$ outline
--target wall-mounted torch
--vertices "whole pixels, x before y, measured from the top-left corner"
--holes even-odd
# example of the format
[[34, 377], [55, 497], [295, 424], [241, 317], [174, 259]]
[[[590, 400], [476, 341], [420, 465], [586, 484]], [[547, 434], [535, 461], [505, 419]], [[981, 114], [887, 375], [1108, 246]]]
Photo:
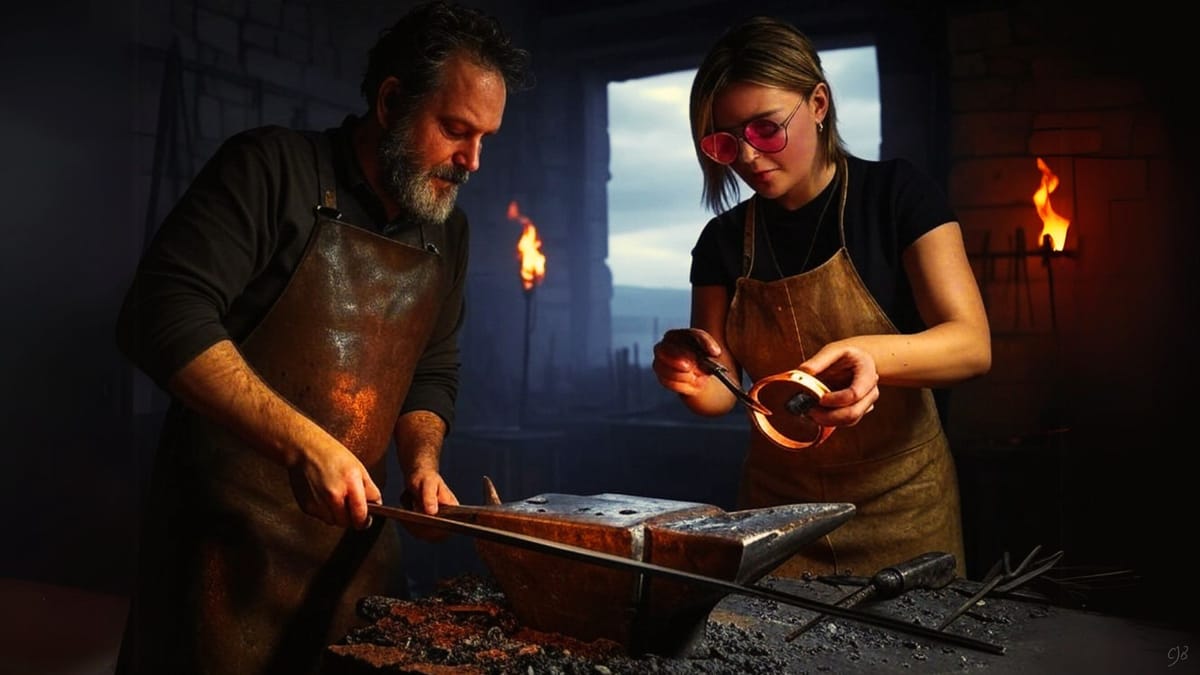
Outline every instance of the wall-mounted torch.
[[1057, 213], [1051, 205], [1050, 194], [1056, 190], [1059, 184], [1059, 178], [1049, 167], [1042, 158], [1037, 157], [1037, 166], [1042, 175], [1040, 184], [1033, 196], [1033, 202], [1039, 216], [1043, 222], [1043, 228], [1039, 237], [1039, 242], [1047, 275], [1051, 328], [1057, 336], [1057, 323], [1053, 271], [1051, 262], [1052, 252], [1063, 252], [1070, 221]]
[[509, 203], [507, 215], [508, 219], [522, 224], [522, 232], [517, 245], [518, 258], [520, 262], [520, 273], [525, 301], [525, 324], [521, 389], [519, 400], [518, 425], [523, 426], [526, 420], [526, 411], [528, 395], [529, 361], [532, 327], [532, 301], [535, 288], [544, 280], [546, 259], [540, 250], [542, 243], [538, 236], [536, 228], [530, 219], [521, 214], [516, 200]]

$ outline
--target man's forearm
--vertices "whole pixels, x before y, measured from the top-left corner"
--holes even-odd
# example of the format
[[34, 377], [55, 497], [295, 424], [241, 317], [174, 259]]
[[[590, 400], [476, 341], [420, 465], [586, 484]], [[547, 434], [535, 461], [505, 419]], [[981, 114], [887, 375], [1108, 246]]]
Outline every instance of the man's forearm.
[[319, 447], [337, 441], [270, 388], [245, 361], [233, 343], [227, 340], [215, 344], [197, 356], [172, 377], [168, 384], [170, 390], [188, 406], [228, 429], [265, 456], [281, 465], [290, 466], [296, 462], [305, 448]]
[[439, 472], [440, 454], [447, 428], [444, 420], [437, 414], [424, 410], [414, 410], [400, 416], [395, 427], [395, 440], [400, 468], [408, 476], [421, 471]]

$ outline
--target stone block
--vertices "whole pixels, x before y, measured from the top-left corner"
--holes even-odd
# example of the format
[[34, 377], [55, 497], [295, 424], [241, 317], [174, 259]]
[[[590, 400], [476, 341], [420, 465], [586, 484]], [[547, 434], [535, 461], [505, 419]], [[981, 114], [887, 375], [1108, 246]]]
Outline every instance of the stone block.
[[263, 95], [259, 114], [260, 124], [275, 124], [283, 126], [291, 126], [295, 120], [299, 103], [295, 98], [267, 92]]
[[956, 113], [978, 111], [994, 112], [1027, 110], [1029, 97], [1033, 95], [1032, 83], [1018, 79], [989, 78], [981, 80], [958, 81], [951, 91], [951, 110]]
[[1107, 109], [1143, 105], [1145, 101], [1145, 95], [1142, 84], [1130, 79], [1098, 77], [1080, 77], [1076, 78], [1055, 78], [1036, 81], [1031, 100], [1036, 102], [1040, 109], [1053, 111], [1060, 110], [1076, 110]]
[[245, 53], [245, 72], [249, 75], [263, 80], [272, 83], [295, 89], [303, 89], [303, 75], [304, 69], [302, 64], [282, 58], [257, 48], [246, 48]]
[[1166, 156], [1173, 150], [1162, 116], [1155, 112], [1146, 111], [1135, 113], [1132, 129], [1132, 138], [1128, 149], [1129, 155], [1140, 156]]
[[227, 137], [256, 124], [258, 120], [257, 110], [250, 110], [247, 106], [229, 102], [221, 102], [220, 108], [222, 135]]
[[286, 33], [309, 40], [312, 35], [312, 24], [310, 10], [307, 3], [292, 3], [284, 4], [282, 14], [282, 28]]
[[281, 23], [282, 3], [280, 0], [255, 0], [247, 5], [247, 17], [250, 21], [246, 23], [255, 23], [276, 27]]
[[988, 73], [986, 57], [980, 52], [962, 52], [951, 54], [951, 77], [956, 80], [985, 77]]
[[276, 54], [280, 57], [298, 63], [307, 64], [311, 62], [311, 44], [308, 38], [287, 32], [282, 32], [277, 36], [276, 45]]
[[1103, 137], [1099, 130], [1094, 128], [1082, 128], [1078, 129], [1059, 129], [1034, 131], [1028, 138], [1028, 153], [1038, 156], [1053, 154], [1058, 155], [1084, 155], [1100, 153], [1103, 147]]
[[220, 103], [215, 97], [204, 95], [198, 95], [196, 107], [197, 113], [197, 123], [196, 130], [198, 137], [206, 139], [223, 139], [225, 135], [222, 123], [222, 114]]
[[[1147, 160], [1139, 158], [1078, 158], [1071, 161], [1076, 184], [1074, 190], [1077, 201], [1104, 205], [1102, 209], [1107, 209], [1107, 202], [1134, 199], [1145, 199], [1149, 193], [1149, 164]], [[1059, 171], [1056, 166], [1052, 164], [1052, 169]]]
[[1033, 157], [1023, 156], [984, 157], [976, 159], [957, 159], [952, 166], [949, 177], [948, 197], [955, 207], [1007, 206], [1029, 204], [1040, 182], [1040, 176]]
[[241, 37], [243, 44], [256, 48], [268, 53], [274, 53], [276, 49], [276, 38], [278, 31], [275, 26], [253, 21], [247, 21], [242, 24]]
[[219, 14], [201, 9], [196, 9], [196, 37], [202, 44], [227, 54], [235, 55], [239, 54], [239, 23], [230, 16]]
[[1030, 132], [1032, 114], [1024, 111], [1012, 112], [977, 112], [957, 114], [953, 117], [951, 127], [951, 147], [955, 156], [974, 157], [992, 155], [1008, 155], [1020, 153], [1025, 150]]
[[1024, 46], [1014, 46], [1000, 49], [991, 50], [986, 53], [985, 60], [987, 65], [986, 72], [989, 77], [1000, 78], [1029, 79], [1032, 67], [1032, 62], [1031, 48]]
[[331, 105], [339, 105], [346, 108], [356, 109], [366, 106], [358, 89], [359, 81], [337, 77], [335, 72], [328, 68], [316, 66], [305, 66], [301, 72], [301, 80], [299, 87], [302, 91], [307, 92]]
[[948, 17], [948, 38], [949, 48], [952, 53], [968, 52], [1012, 44], [1012, 36], [1009, 24], [1008, 12], [1000, 10], [974, 12]]

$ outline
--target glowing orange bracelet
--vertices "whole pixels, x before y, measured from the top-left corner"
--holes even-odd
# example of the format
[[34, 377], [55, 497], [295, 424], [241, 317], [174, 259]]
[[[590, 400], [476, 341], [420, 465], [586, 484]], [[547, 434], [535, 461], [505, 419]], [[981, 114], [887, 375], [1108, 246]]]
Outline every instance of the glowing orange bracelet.
[[[807, 410], [831, 390], [814, 376], [799, 370], [791, 370], [765, 377], [757, 381], [748, 392], [750, 396], [771, 411], [770, 415], [751, 409], [747, 409], [757, 429], [776, 445], [788, 449], [803, 449], [820, 444], [832, 434], [835, 427], [818, 425], [808, 417]], [[807, 440], [795, 440], [800, 437]]]

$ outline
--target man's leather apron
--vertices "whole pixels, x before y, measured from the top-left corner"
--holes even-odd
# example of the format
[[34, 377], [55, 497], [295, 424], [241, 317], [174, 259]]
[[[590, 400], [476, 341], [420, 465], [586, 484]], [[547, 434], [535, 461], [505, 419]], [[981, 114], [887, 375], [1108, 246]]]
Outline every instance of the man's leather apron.
[[[739, 509], [800, 502], [848, 502], [856, 505], [856, 516], [781, 565], [772, 573], [786, 576], [842, 574], [867, 575], [927, 551], [946, 551], [956, 555], [959, 575], [965, 574], [958, 488], [954, 462], [929, 389], [882, 386], [874, 410], [855, 426], [838, 428], [822, 445], [798, 450], [782, 449], [753, 427], [739, 494]], [[842, 185], [838, 222], [841, 247], [830, 260], [807, 272], [772, 282], [749, 279], [754, 254], [755, 202], [746, 209], [744, 275], [738, 279], [725, 330], [731, 352], [753, 380], [793, 368], [829, 342], [862, 334], [895, 334], [899, 332], [871, 296], [854, 267], [846, 248], [843, 222], [848, 179], [844, 164], [840, 174]]]
[[[356, 601], [367, 594], [405, 594], [398, 531], [380, 518], [364, 532], [332, 527], [299, 510], [285, 468], [264, 458], [196, 414], [183, 412], [164, 429], [171, 453], [153, 485], [178, 487], [172, 493], [160, 488], [149, 499], [160, 541], [170, 541], [172, 550], [151, 569], [140, 570], [153, 586], [140, 588], [142, 604], [159, 604], [135, 633], [145, 673], [201, 673], [220, 675], [275, 673], [316, 673], [324, 650], [362, 622], [355, 614]], [[439, 254], [383, 237], [329, 217], [336, 212], [334, 180], [325, 137], [318, 140], [323, 203], [306, 248], [283, 293], [240, 347], [246, 359], [271, 387], [344, 444], [362, 461], [381, 490], [385, 482], [385, 461], [396, 419], [445, 294], [445, 272]]]

